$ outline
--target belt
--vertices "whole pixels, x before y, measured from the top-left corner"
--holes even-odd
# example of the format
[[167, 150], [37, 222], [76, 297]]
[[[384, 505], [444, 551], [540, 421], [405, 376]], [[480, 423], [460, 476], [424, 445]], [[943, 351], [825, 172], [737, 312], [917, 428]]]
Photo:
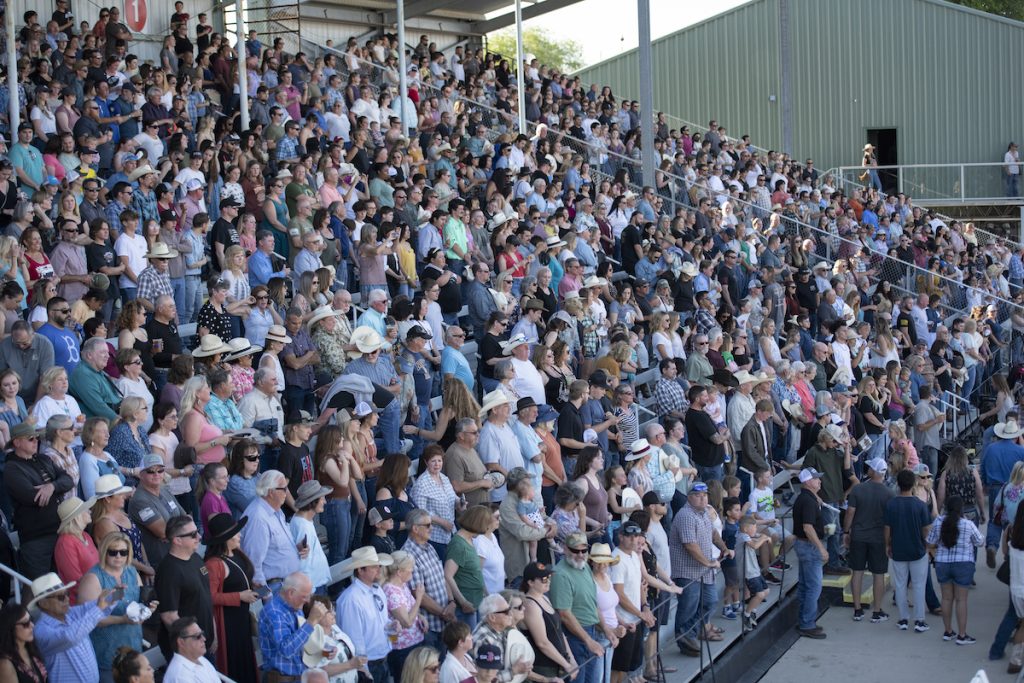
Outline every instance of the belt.
[[383, 658], [375, 660], [370, 660], [368, 661], [368, 665], [382, 665], [386, 662], [386, 658]]

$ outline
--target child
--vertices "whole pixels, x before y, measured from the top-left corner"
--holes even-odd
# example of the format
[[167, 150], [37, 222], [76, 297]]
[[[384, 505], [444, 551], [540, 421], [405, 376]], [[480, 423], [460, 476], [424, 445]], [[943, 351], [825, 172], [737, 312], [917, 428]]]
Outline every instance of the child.
[[374, 529], [370, 542], [378, 554], [384, 553], [390, 554], [396, 551], [393, 537], [388, 533], [394, 528], [394, 516], [390, 506], [385, 503], [378, 503], [368, 512], [367, 521]]
[[[546, 523], [540, 512], [540, 507], [535, 500], [535, 488], [530, 482], [521, 496], [517, 506], [517, 513], [521, 521], [525, 524], [536, 529], [543, 529], [547, 526], [557, 531], [557, 523], [550, 518]], [[537, 561], [538, 541], [529, 541], [529, 555], [531, 563]], [[553, 539], [549, 539], [549, 546], [553, 552], [562, 553], [562, 547]]]
[[627, 476], [623, 467], [616, 465], [605, 469], [605, 488], [607, 493], [608, 505], [611, 515], [609, 521], [608, 532], [610, 539], [616, 539], [616, 532], [620, 526], [623, 515], [629, 515], [638, 510], [642, 509], [640, 505], [624, 508], [621, 503], [623, 490], [627, 485]]
[[795, 539], [791, 536], [784, 538], [784, 528], [775, 515], [776, 502], [772, 485], [773, 478], [770, 469], [758, 469], [755, 474], [755, 487], [751, 492], [749, 500], [750, 510], [760, 529], [764, 530], [771, 543], [764, 546], [760, 553], [761, 563], [766, 581], [775, 584], [779, 584], [779, 579], [769, 572], [769, 568], [783, 568], [784, 562], [780, 559], [776, 560], [772, 555], [775, 544], [784, 539], [782, 554], [784, 555]]
[[498, 672], [503, 669], [503, 658], [501, 649], [497, 646], [489, 643], [483, 643], [478, 647], [474, 662], [476, 670], [474, 674], [474, 680], [478, 683], [492, 683], [496, 680]]
[[[721, 560], [721, 566], [726, 585], [724, 595], [723, 618], [734, 620], [741, 608], [740, 573], [734, 556]], [[739, 529], [738, 522], [742, 516], [740, 499], [736, 497], [727, 497], [722, 503], [724, 519], [722, 537], [728, 548], [735, 551], [737, 536]]]
[[741, 501], [741, 506], [740, 517], [744, 516], [747, 514], [751, 504], [749, 500], [745, 502], [742, 501], [741, 492], [742, 485], [740, 480], [736, 476], [728, 475], [721, 479], [726, 498], [735, 497]]
[[758, 534], [758, 522], [754, 517], [747, 515], [738, 522], [739, 531], [736, 537], [736, 541], [743, 544], [743, 572], [748, 596], [743, 612], [743, 628], [745, 632], [757, 627], [756, 610], [768, 595], [768, 588], [765, 578], [761, 572], [758, 559], [759, 550], [770, 542], [770, 537], [764, 534]]

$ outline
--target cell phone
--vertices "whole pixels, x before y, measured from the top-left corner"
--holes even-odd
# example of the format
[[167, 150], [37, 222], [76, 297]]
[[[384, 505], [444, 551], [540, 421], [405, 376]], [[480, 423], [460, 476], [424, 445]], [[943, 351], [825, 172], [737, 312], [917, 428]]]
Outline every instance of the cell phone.
[[256, 586], [253, 590], [258, 597], [262, 599], [270, 596], [271, 592], [270, 588], [266, 586]]
[[299, 541], [298, 547], [301, 551], [301, 549], [306, 549], [308, 546], [308, 541], [307, 537], [304, 536], [300, 542]]
[[125, 587], [116, 587], [112, 592], [109, 600], [113, 603], [120, 602], [124, 598], [125, 592]]

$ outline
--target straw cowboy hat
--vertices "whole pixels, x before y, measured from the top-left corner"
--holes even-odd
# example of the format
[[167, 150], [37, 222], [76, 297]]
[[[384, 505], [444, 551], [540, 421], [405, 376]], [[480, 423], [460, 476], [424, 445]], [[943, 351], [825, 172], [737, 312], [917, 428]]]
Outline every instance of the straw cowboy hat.
[[643, 438], [635, 440], [631, 447], [629, 453], [624, 460], [627, 462], [635, 461], [651, 454], [651, 447], [647, 439]]
[[620, 556], [613, 556], [610, 546], [605, 543], [594, 543], [590, 550], [589, 560], [593, 563], [615, 565], [621, 560]]
[[33, 597], [26, 609], [30, 610], [37, 605], [38, 602], [46, 598], [63, 593], [75, 586], [77, 582], [74, 581], [64, 584], [56, 573], [50, 572], [39, 577], [32, 581], [31, 590]]
[[231, 351], [222, 359], [227, 362], [233, 361], [248, 355], [256, 354], [262, 351], [262, 347], [254, 345], [245, 337], [232, 338], [227, 344]]
[[349, 353], [357, 357], [366, 354], [372, 353], [385, 347], [385, 343], [377, 331], [367, 326], [360, 326], [353, 331], [350, 340], [354, 350]]
[[157, 241], [153, 243], [152, 247], [145, 257], [148, 259], [171, 259], [175, 258], [179, 255], [177, 251], [171, 248], [165, 243]]
[[485, 418], [491, 410], [499, 406], [510, 403], [508, 396], [502, 389], [497, 389], [490, 392], [483, 397], [483, 402], [478, 414], [479, 418]]
[[737, 383], [739, 385], [750, 383], [755, 385], [763, 383], [770, 380], [765, 376], [754, 375], [746, 370], [739, 370], [734, 376]]
[[202, 336], [199, 347], [192, 352], [193, 357], [198, 358], [211, 357], [218, 354], [226, 354], [232, 351], [231, 347], [224, 343], [218, 335], [208, 334]]
[[61, 503], [58, 507], [58, 514], [60, 521], [58, 532], [62, 532], [69, 526], [72, 521], [82, 513], [89, 510], [94, 506], [96, 499], [92, 497], [85, 501], [76, 496], [72, 496]]
[[[637, 508], [642, 507], [642, 501], [641, 497], [636, 490], [630, 487], [627, 487], [622, 490], [621, 497], [621, 507], [624, 509]], [[623, 513], [622, 518], [624, 523], [629, 518], [629, 514]]]
[[148, 164], [146, 164], [133, 171], [128, 177], [129, 181], [133, 182], [144, 176], [158, 172]]
[[685, 262], [682, 266], [681, 271], [682, 275], [690, 277], [694, 277], [698, 274], [698, 270], [695, 264], [689, 262]]
[[507, 222], [516, 219], [516, 216], [507, 216], [500, 210], [488, 221], [487, 228], [488, 231], [493, 231]]
[[1024, 428], [1020, 427], [1015, 419], [1008, 419], [1006, 422], [997, 424], [994, 429], [995, 436], [1001, 439], [1007, 440], [1019, 438], [1024, 433]]
[[94, 498], [98, 500], [116, 495], [133, 493], [134, 489], [129, 486], [123, 485], [117, 474], [109, 474], [98, 477], [95, 483], [95, 493]]
[[313, 315], [306, 324], [310, 330], [314, 324], [329, 317], [334, 317], [342, 315], [342, 313], [332, 308], [328, 303], [315, 309]]
[[394, 562], [389, 554], [378, 554], [372, 546], [364, 546], [351, 552], [351, 556], [341, 563], [340, 571], [344, 575], [351, 574], [355, 569], [372, 566], [378, 566], [382, 567], [391, 566]]
[[583, 283], [582, 288], [588, 288], [599, 287], [607, 285], [608, 283], [606, 279], [595, 276], [592, 275], [586, 278]]
[[293, 341], [290, 336], [288, 336], [286, 329], [281, 325], [272, 325], [265, 336], [265, 340], [275, 341], [284, 344], [289, 344]]
[[785, 412], [786, 412], [791, 416], [797, 419], [803, 420], [805, 416], [802, 406], [799, 402], [792, 402], [787, 399], [782, 401], [782, 406]]
[[659, 467], [666, 472], [672, 471], [674, 480], [677, 483], [682, 480], [684, 476], [680, 470], [681, 464], [678, 456], [663, 451], [659, 459]]

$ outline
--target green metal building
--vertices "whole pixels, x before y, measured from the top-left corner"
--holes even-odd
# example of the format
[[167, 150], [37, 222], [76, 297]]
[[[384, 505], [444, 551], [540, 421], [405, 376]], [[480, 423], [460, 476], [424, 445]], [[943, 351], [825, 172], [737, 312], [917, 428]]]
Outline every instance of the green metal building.
[[[818, 168], [859, 165], [865, 142], [875, 143], [880, 164], [937, 164], [971, 162], [1001, 162], [1009, 141], [1024, 138], [1024, 78], [1024, 24], [938, 0], [755, 0], [653, 42], [654, 108], [704, 127], [714, 117], [733, 138], [749, 133], [758, 147], [783, 150], [800, 158], [813, 157]], [[618, 98], [639, 99], [637, 50], [633, 50], [580, 71], [585, 83], [609, 84]]]

